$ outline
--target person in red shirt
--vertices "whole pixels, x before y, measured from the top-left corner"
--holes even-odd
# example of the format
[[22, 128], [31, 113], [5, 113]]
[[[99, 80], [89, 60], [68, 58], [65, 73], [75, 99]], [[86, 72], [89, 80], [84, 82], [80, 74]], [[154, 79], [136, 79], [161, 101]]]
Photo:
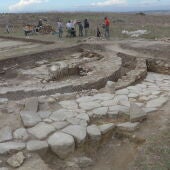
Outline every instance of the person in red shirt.
[[109, 17], [105, 17], [104, 21], [105, 29], [105, 37], [107, 40], [110, 36], [110, 22], [108, 18]]

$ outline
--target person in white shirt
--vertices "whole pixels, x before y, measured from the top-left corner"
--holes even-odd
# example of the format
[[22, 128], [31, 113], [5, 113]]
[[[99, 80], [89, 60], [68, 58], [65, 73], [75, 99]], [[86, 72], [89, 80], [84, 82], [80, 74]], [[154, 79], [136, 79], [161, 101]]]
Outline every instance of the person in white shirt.
[[71, 35], [71, 31], [72, 25], [71, 21], [68, 21], [66, 25], [67, 32], [67, 36], [70, 37]]
[[62, 38], [63, 32], [63, 25], [61, 21], [58, 21], [57, 24], [57, 26], [59, 34], [59, 38]]

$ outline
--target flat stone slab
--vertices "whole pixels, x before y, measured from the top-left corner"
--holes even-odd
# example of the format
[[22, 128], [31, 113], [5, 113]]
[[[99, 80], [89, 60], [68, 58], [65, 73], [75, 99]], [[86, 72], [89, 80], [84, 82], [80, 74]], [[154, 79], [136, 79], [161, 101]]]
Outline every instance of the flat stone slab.
[[0, 167], [0, 170], [10, 170], [8, 168], [4, 167]]
[[49, 111], [40, 111], [36, 113], [40, 115], [39, 116], [43, 119], [48, 118], [52, 113]]
[[158, 108], [143, 108], [143, 109], [146, 113], [150, 113], [156, 111], [158, 111]]
[[102, 102], [101, 105], [102, 106], [106, 106], [104, 107], [109, 106], [113, 106], [118, 104], [118, 100], [117, 100], [111, 99], [113, 100], [107, 100]]
[[26, 111], [37, 112], [38, 108], [38, 97], [32, 97], [34, 98], [30, 98], [26, 99], [24, 111]]
[[93, 100], [99, 100], [103, 101], [113, 99], [114, 95], [113, 94], [105, 93], [99, 93], [101, 94], [97, 94], [93, 96]]
[[99, 129], [96, 125], [91, 125], [87, 127], [87, 131], [88, 135], [91, 140], [97, 140], [97, 141], [101, 139], [101, 133]]
[[79, 104], [80, 108], [81, 108], [87, 111], [89, 111], [96, 108], [101, 107], [101, 106], [98, 102], [94, 101], [92, 102], [81, 103]]
[[29, 136], [25, 128], [18, 128], [20, 129], [16, 129], [13, 133], [14, 138], [20, 140], [26, 141], [29, 137]]
[[13, 151], [15, 152], [23, 150], [25, 147], [25, 143], [19, 142], [6, 142], [4, 143], [0, 143], [0, 154], [5, 154], [10, 152]]
[[117, 126], [118, 130], [132, 132], [136, 130], [139, 126], [139, 123], [137, 122], [133, 123], [129, 122], [125, 122], [125, 123], [118, 124]]
[[78, 103], [77, 105], [76, 101], [72, 100], [65, 100], [67, 101], [62, 101], [58, 103], [64, 108], [73, 110], [78, 109]]
[[133, 122], [141, 121], [147, 118], [147, 116], [146, 112], [142, 109], [136, 104], [135, 103], [131, 103], [130, 108], [130, 121]]
[[39, 151], [43, 151], [48, 149], [48, 145], [47, 141], [32, 140], [30, 141], [28, 141], [26, 145], [26, 149], [29, 151], [34, 152]]
[[128, 114], [129, 114], [129, 107], [126, 106], [117, 105], [109, 107], [109, 112], [114, 112], [112, 111], [117, 112], [118, 110], [119, 113]]
[[168, 98], [164, 97], [161, 96], [161, 97], [151, 100], [148, 102], [147, 103], [146, 107], [150, 108], [159, 107], [160, 107], [168, 101]]
[[91, 121], [90, 120], [89, 116], [87, 116], [89, 115], [85, 113], [81, 113], [79, 114], [75, 117], [81, 120], [85, 120], [87, 122]]
[[90, 112], [93, 114], [90, 114], [94, 117], [98, 117], [101, 118], [102, 116], [106, 116], [108, 111], [108, 107], [102, 107], [95, 109]]
[[68, 122], [73, 125], [78, 125], [82, 126], [87, 127], [87, 125], [88, 125], [86, 120], [75, 118], [70, 118], [66, 120], [68, 121]]
[[56, 130], [59, 130], [64, 128], [69, 125], [69, 122], [65, 121], [61, 121], [63, 122], [53, 122], [51, 125], [55, 127]]
[[129, 90], [127, 89], [120, 89], [122, 90], [117, 90], [116, 93], [118, 95], [128, 95], [129, 94]]
[[115, 128], [115, 124], [113, 123], [107, 123], [109, 124], [105, 124], [98, 126], [98, 127], [101, 132], [101, 134], [105, 134], [111, 131]]
[[58, 157], [62, 159], [66, 158], [69, 154], [73, 153], [75, 149], [75, 145], [74, 138], [70, 135], [60, 132], [57, 132], [55, 133], [48, 138], [48, 143], [51, 149]]
[[41, 139], [39, 140], [46, 138], [48, 135], [56, 130], [55, 127], [49, 124], [42, 122], [41, 122], [35, 126], [31, 128], [27, 129], [29, 133], [38, 139]]
[[86, 138], [87, 133], [86, 132], [86, 128], [84, 126], [76, 125], [70, 125], [68, 126], [61, 131], [63, 132], [73, 136], [76, 140], [76, 141], [79, 145], [79, 143], [84, 143]]
[[41, 119], [39, 115], [37, 113], [29, 111], [21, 111], [20, 114], [22, 120], [25, 127], [31, 127], [35, 125], [41, 121]]
[[3, 142], [8, 141], [13, 139], [12, 135], [12, 131], [10, 127], [9, 126], [5, 126], [7, 127], [2, 127], [4, 128], [0, 129], [0, 142]]
[[52, 114], [50, 117], [50, 119], [51, 119], [55, 121], [60, 121], [58, 122], [62, 121], [65, 121], [70, 118], [78, 116], [76, 115], [78, 114], [74, 111], [63, 109], [59, 109], [61, 110], [56, 111], [53, 113]]

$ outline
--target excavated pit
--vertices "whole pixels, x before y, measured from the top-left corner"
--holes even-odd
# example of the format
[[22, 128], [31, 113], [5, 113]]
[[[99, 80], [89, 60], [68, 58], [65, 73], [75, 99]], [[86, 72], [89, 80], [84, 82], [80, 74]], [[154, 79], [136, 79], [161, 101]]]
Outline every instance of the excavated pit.
[[[61, 161], [62, 157], [61, 152], [54, 151], [51, 146], [48, 144], [39, 148], [39, 144], [46, 143], [52, 134], [60, 132], [74, 137], [74, 149], [65, 156], [76, 157], [84, 155], [90, 156], [96, 154], [101, 147], [106, 144], [117, 144], [125, 137], [134, 142], [135, 148], [146, 140], [134, 136], [134, 132], [138, 129], [140, 125], [147, 117], [147, 115], [142, 116], [134, 123], [131, 117], [131, 102], [140, 107], [148, 114], [153, 111], [161, 109], [161, 106], [167, 102], [168, 98], [166, 95], [169, 91], [169, 66], [165, 64], [165, 60], [151, 58], [147, 59], [121, 52], [114, 52], [114, 50], [106, 50], [105, 45], [96, 45], [83, 44], [78, 46], [62, 49], [55, 49], [50, 51], [8, 59], [0, 62], [0, 98], [4, 98], [0, 103], [6, 103], [0, 107], [2, 114], [13, 113], [18, 114], [17, 124], [11, 120], [11, 125], [14, 133], [17, 128], [21, 127], [25, 129], [29, 136], [26, 140], [14, 138], [14, 142], [23, 142], [26, 144], [24, 148], [25, 152], [35, 152], [41, 155], [42, 159], [48, 164], [51, 169], [56, 169], [56, 165], [60, 169], [68, 168], [65, 161]], [[96, 126], [101, 133], [96, 135], [86, 130], [89, 126]], [[91, 90], [97, 89], [94, 94], [78, 93], [84, 90]], [[108, 90], [105, 85], [110, 81], [113, 83], [109, 90], [104, 92], [101, 90]], [[69, 131], [66, 127], [71, 127], [73, 131], [76, 131], [78, 135]], [[149, 71], [166, 74], [166, 76], [148, 72]], [[2, 120], [2, 127], [10, 123]], [[66, 93], [78, 92], [72, 96]], [[158, 98], [157, 105], [153, 107], [156, 101], [151, 102]], [[85, 136], [79, 136], [79, 134], [85, 134]], [[33, 142], [31, 147], [30, 141]], [[33, 119], [29, 116], [32, 115]]]
[[111, 81], [118, 82], [116, 89], [121, 88], [121, 82], [122, 76], [126, 76], [129, 72], [135, 69], [137, 61], [135, 57], [131, 56], [125, 56], [115, 53], [106, 53], [104, 47], [99, 45], [89, 45], [85, 44], [61, 50], [60, 49], [32, 55], [20, 57], [4, 60], [0, 62], [1, 68], [1, 84], [0, 97], [16, 100], [28, 97], [46, 95], [50, 95], [56, 93], [68, 93], [78, 91], [93, 89], [101, 89], [106, 85], [107, 81]]

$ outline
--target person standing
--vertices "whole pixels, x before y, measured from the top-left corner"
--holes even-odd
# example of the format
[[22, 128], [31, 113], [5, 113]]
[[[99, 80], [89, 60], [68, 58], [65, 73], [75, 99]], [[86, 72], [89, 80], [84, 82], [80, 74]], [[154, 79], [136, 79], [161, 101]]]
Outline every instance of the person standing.
[[88, 34], [89, 26], [90, 26], [88, 20], [86, 19], [84, 20], [84, 24], [85, 36], [89, 35]]
[[78, 21], [79, 31], [79, 36], [82, 37], [83, 37], [83, 25], [81, 21], [79, 23]]
[[69, 20], [66, 25], [67, 33], [67, 37], [71, 37], [71, 29], [72, 25], [70, 20]]
[[58, 30], [59, 38], [62, 38], [63, 32], [63, 25], [61, 21], [58, 21], [57, 24]]
[[106, 39], [110, 38], [110, 19], [109, 21], [108, 17], [105, 17], [104, 21], [105, 31], [105, 37]]

